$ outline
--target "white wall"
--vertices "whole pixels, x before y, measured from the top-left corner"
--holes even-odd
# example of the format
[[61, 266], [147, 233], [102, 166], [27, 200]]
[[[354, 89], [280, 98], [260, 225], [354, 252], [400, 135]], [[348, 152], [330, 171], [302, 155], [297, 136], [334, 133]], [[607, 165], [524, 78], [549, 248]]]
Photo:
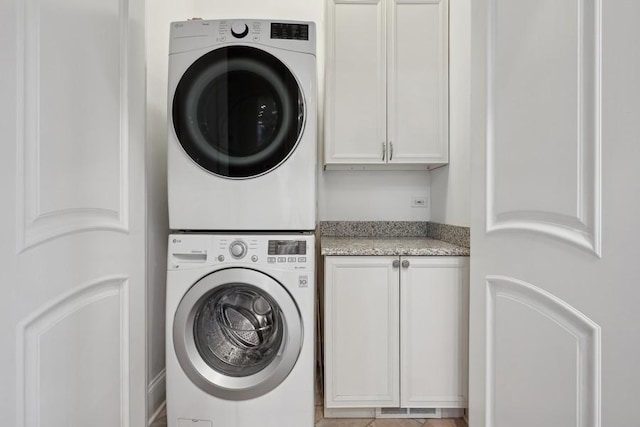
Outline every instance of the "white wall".
[[411, 201], [414, 196], [425, 197], [429, 200], [429, 184], [430, 180], [429, 171], [323, 171], [319, 179], [319, 209], [318, 214], [320, 220], [404, 220], [425, 221], [429, 220], [430, 202], [425, 208], [411, 207]]
[[450, 162], [447, 166], [431, 171], [431, 196], [432, 202], [431, 221], [463, 226], [470, 225], [470, 71], [470, 16], [471, 0], [450, 0], [450, 138]]

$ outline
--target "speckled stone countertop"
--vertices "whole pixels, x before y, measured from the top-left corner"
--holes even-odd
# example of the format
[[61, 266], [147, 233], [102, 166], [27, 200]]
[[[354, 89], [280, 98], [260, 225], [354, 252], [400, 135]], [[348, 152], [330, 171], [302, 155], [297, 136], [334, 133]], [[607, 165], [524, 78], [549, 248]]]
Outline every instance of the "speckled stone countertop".
[[469, 228], [428, 222], [394, 221], [327, 221], [320, 223], [321, 247], [321, 254], [329, 256], [345, 255], [349, 256], [386, 255], [441, 256], [469, 256]]
[[423, 237], [347, 237], [323, 236], [321, 239], [321, 254], [329, 256], [346, 255], [364, 256], [369, 255], [379, 256], [386, 255], [440, 256], [469, 256], [469, 248], [456, 245], [439, 240]]

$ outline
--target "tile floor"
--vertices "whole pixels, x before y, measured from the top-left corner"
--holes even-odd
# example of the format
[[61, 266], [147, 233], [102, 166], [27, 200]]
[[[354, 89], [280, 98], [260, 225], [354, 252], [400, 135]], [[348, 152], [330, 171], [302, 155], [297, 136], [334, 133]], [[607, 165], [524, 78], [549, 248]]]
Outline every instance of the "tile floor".
[[[315, 385], [315, 427], [468, 427], [466, 422], [462, 418], [450, 419], [382, 419], [366, 418], [362, 419], [358, 418], [323, 418], [323, 405], [324, 399], [321, 385], [318, 381]], [[163, 407], [161, 411], [153, 422], [149, 427], [167, 427], [166, 408]], [[319, 372], [317, 378], [321, 378], [322, 374]], [[297, 426], [285, 426], [288, 427], [299, 427]]]
[[[462, 419], [432, 419], [428, 420], [408, 419], [361, 419], [349, 418], [351, 419], [325, 418], [322, 417], [323, 412], [321, 404], [316, 407], [316, 420], [315, 427], [467, 427], [466, 422]], [[167, 427], [166, 412], [163, 410], [150, 427]]]
[[[316, 383], [315, 400], [317, 404], [315, 408], [315, 427], [468, 427], [466, 422], [462, 418], [452, 419], [379, 419], [367, 418], [363, 419], [355, 418], [323, 418], [323, 397], [322, 388]], [[149, 427], [167, 427], [166, 408], [163, 408], [157, 418]], [[288, 427], [298, 427], [296, 426], [285, 426]]]

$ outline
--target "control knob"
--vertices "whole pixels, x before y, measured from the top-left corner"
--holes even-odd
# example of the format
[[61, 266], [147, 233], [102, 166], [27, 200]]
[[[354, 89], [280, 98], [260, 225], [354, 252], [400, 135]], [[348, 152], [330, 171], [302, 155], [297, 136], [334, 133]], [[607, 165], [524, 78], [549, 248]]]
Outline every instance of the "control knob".
[[241, 259], [242, 258], [246, 255], [247, 249], [246, 245], [244, 242], [240, 241], [235, 241], [230, 244], [229, 249], [230, 252], [233, 258], [237, 259]]
[[234, 22], [231, 27], [231, 31], [232, 35], [236, 38], [243, 38], [248, 34], [249, 30], [248, 26], [246, 24], [239, 22]]

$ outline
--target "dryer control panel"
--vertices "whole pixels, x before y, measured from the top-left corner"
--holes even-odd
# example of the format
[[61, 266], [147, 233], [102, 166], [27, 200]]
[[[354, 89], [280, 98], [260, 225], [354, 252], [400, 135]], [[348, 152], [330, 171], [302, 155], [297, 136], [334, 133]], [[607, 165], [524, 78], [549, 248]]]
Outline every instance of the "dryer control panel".
[[292, 23], [288, 23], [272, 22], [270, 25], [271, 39], [305, 40], [309, 39], [309, 24]]
[[171, 23], [170, 36], [170, 54], [186, 52], [196, 49], [217, 47], [226, 44], [251, 45], [255, 44], [285, 49], [303, 53], [309, 53], [315, 55], [316, 51], [315, 26], [314, 22], [296, 21], [275, 21], [255, 19], [233, 20], [204, 20], [196, 19], [189, 21], [175, 22]]
[[249, 265], [255, 268], [273, 268], [289, 270], [312, 270], [314, 263], [314, 235], [301, 234], [274, 235], [266, 234], [262, 235], [194, 234], [177, 234], [169, 236], [168, 269], [189, 269], [215, 265], [226, 266]]

